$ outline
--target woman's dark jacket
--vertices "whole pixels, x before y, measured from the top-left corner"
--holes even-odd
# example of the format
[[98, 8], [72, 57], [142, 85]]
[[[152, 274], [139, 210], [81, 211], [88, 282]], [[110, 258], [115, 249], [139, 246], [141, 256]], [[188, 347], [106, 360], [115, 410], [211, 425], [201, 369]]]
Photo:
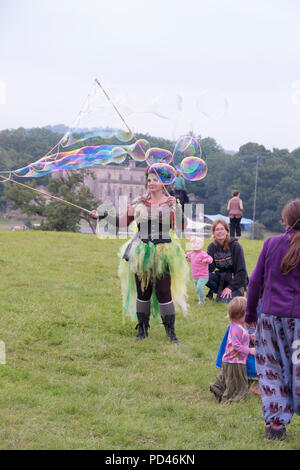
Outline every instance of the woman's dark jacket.
[[225, 279], [224, 287], [228, 287], [233, 291], [247, 287], [248, 279], [244, 254], [242, 247], [236, 239], [231, 237], [231, 241], [229, 247], [229, 251], [224, 251], [223, 247], [217, 243], [216, 244], [212, 242], [208, 247], [207, 252], [213, 259], [213, 263], [209, 264], [209, 272], [216, 272], [224, 281]]

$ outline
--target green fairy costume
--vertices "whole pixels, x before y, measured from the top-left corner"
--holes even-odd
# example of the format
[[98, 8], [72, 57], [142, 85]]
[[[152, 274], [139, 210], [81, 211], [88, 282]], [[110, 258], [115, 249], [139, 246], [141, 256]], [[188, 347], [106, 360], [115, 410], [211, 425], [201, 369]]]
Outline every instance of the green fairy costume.
[[138, 338], [142, 339], [148, 335], [150, 313], [156, 319], [162, 318], [167, 334], [171, 341], [178, 342], [174, 331], [175, 317], [175, 310], [174, 305], [181, 307], [185, 316], [187, 312], [186, 296], [187, 284], [189, 277], [189, 267], [185, 255], [178, 242], [174, 238], [174, 224], [178, 228], [183, 228], [183, 215], [179, 206], [169, 206], [167, 202], [157, 206], [153, 206], [144, 198], [138, 198], [129, 208], [127, 212], [128, 225], [135, 220], [137, 227], [137, 232], [134, 238], [123, 245], [119, 255], [121, 259], [119, 269], [119, 275], [121, 283], [123, 307], [123, 321], [127, 316], [133, 321], [138, 320]]

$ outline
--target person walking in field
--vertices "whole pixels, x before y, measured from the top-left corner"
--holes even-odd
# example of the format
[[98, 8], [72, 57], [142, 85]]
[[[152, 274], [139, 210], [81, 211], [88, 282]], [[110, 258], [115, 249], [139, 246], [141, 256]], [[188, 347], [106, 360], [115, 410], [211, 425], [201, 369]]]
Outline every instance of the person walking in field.
[[227, 209], [229, 213], [230, 223], [230, 236], [233, 237], [238, 236], [236, 237], [241, 237], [241, 230], [240, 223], [243, 213], [243, 203], [240, 197], [240, 192], [238, 191], [233, 191], [233, 196], [228, 202]]

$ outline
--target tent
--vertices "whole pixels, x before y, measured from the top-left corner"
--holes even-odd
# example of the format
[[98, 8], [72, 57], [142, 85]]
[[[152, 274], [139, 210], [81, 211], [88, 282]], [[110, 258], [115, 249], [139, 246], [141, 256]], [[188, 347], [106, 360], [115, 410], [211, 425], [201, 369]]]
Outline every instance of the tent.
[[[229, 225], [230, 221], [230, 218], [221, 214], [211, 215], [206, 215], [205, 213], [204, 218], [205, 222], [209, 222], [213, 223], [215, 220], [220, 219], [224, 219]], [[242, 218], [241, 221], [242, 230], [246, 232], [250, 232], [250, 227], [253, 223], [253, 220], [246, 218]]]

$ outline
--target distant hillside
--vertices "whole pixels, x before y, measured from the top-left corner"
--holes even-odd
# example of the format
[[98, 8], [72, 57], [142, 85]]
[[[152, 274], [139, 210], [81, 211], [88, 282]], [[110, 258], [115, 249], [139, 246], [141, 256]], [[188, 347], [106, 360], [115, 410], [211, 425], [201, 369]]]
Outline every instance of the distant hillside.
[[69, 128], [66, 125], [62, 124], [59, 124], [55, 125], [50, 125], [44, 126], [44, 128], [53, 132], [58, 133], [65, 134]]

